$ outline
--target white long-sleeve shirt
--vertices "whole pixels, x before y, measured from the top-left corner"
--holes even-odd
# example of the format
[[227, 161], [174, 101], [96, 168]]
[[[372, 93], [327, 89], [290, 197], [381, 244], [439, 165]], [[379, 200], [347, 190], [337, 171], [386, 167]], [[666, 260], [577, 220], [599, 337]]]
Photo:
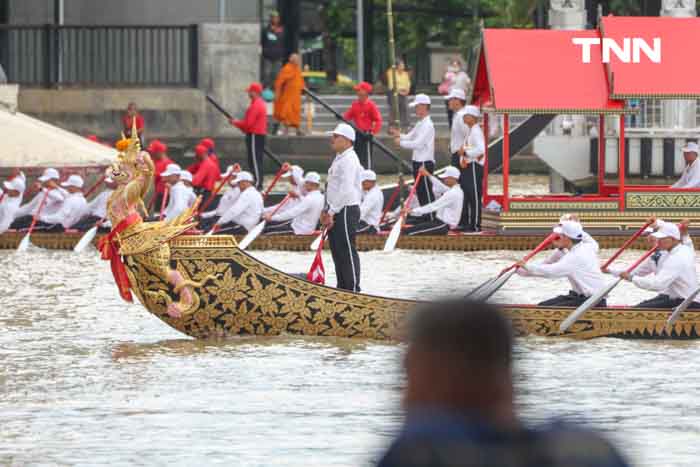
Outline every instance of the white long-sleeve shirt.
[[412, 149], [412, 159], [415, 162], [420, 162], [435, 161], [434, 149], [435, 135], [435, 131], [433, 123], [429, 115], [422, 119], [406, 134], [400, 135], [400, 146], [405, 149]]
[[270, 219], [273, 221], [284, 221], [292, 219], [291, 227], [296, 235], [308, 235], [313, 233], [316, 229], [318, 225], [320, 217], [324, 207], [324, 196], [318, 189], [310, 192], [299, 200], [293, 207], [277, 213]]
[[527, 264], [526, 268], [518, 268], [518, 274], [526, 276], [535, 276], [551, 278], [567, 278], [571, 285], [572, 290], [585, 296], [590, 296], [602, 289], [607, 284], [601, 271], [597, 253], [597, 246], [593, 243], [583, 241], [572, 247], [570, 251], [555, 250], [546, 261], [531, 264]]
[[216, 216], [220, 217], [224, 215], [227, 211], [233, 207], [241, 193], [239, 188], [236, 184], [236, 186], [229, 189], [222, 195], [220, 199], [216, 209], [206, 212], [201, 215], [202, 218], [210, 218]]
[[360, 206], [360, 220], [375, 228], [378, 231], [384, 204], [384, 196], [382, 190], [376, 185], [368, 191], [363, 192], [362, 202]]
[[352, 147], [350, 147], [342, 153], [336, 155], [328, 172], [326, 198], [330, 214], [335, 214], [341, 211], [345, 206], [361, 205], [361, 173], [364, 169], [360, 163], [357, 155]]
[[84, 217], [87, 212], [87, 202], [82, 192], [78, 192], [76, 193], [69, 193], [62, 203], [60, 208], [57, 212], [40, 216], [40, 220], [48, 224], [61, 224], [65, 229], [69, 229]]
[[[692, 248], [686, 244], [679, 244], [666, 254], [661, 256], [655, 268], [648, 266], [643, 270], [635, 273], [632, 278], [632, 282], [638, 287], [668, 295], [671, 299], [686, 298], [698, 288], [698, 282], [695, 264], [695, 254]], [[647, 274], [642, 275], [645, 271]]]
[[0, 234], [6, 232], [14, 221], [21, 202], [21, 195], [17, 197], [9, 197], [6, 193], [0, 202]]
[[189, 194], [186, 186], [182, 182], [178, 182], [170, 187], [168, 201], [164, 214], [164, 219], [168, 220], [176, 217], [183, 213], [188, 207]]
[[450, 153], [453, 154], [460, 150], [464, 145], [469, 133], [469, 127], [463, 122], [464, 109], [461, 109], [454, 113], [451, 130], [450, 143]]
[[692, 164], [686, 166], [683, 171], [679, 180], [670, 187], [673, 188], [700, 188], [700, 163], [697, 158]]
[[[45, 216], [49, 216], [58, 212], [61, 208], [62, 204], [68, 193], [60, 188], [48, 190], [48, 195], [44, 206], [38, 219], [43, 221]], [[47, 190], [46, 188], [43, 188], [30, 202], [23, 205], [18, 209], [17, 216], [18, 217], [29, 215], [35, 215]]]
[[431, 177], [431, 181], [433, 186], [433, 191], [438, 198], [431, 203], [412, 209], [411, 213], [418, 216], [427, 214], [432, 212], [436, 212], [436, 217], [443, 222], [447, 224], [452, 228], [456, 228], [460, 221], [463, 205], [464, 194], [458, 183], [449, 188], [445, 185], [436, 177]]
[[197, 197], [192, 187], [185, 185], [185, 187], [187, 194], [187, 207], [189, 208], [193, 206], [196, 201]]
[[92, 200], [87, 204], [87, 215], [98, 217], [102, 219], [106, 218], [107, 214], [107, 203], [109, 199], [113, 192], [113, 189], [106, 189], [101, 192]]
[[467, 137], [464, 141], [465, 157], [471, 162], [476, 162], [483, 166], [486, 158], [482, 157], [485, 153], [485, 140], [482, 128], [478, 124], [474, 124], [471, 128], [467, 127], [468, 131]]
[[252, 186], [242, 191], [240, 195], [232, 207], [224, 213], [216, 223], [218, 225], [224, 225], [232, 222], [241, 226], [249, 231], [259, 223], [263, 210], [263, 202], [262, 195]]

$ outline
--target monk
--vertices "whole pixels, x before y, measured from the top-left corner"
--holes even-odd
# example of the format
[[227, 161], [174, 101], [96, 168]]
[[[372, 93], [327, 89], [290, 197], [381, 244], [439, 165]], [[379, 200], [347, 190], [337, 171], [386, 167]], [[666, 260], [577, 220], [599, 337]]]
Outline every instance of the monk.
[[297, 135], [301, 134], [300, 128], [301, 116], [301, 95], [305, 85], [302, 74], [301, 63], [301, 59], [298, 54], [294, 53], [289, 56], [288, 63], [283, 66], [278, 75], [274, 85], [275, 91], [274, 114], [274, 118], [284, 126], [282, 133], [287, 136], [290, 127], [295, 127]]

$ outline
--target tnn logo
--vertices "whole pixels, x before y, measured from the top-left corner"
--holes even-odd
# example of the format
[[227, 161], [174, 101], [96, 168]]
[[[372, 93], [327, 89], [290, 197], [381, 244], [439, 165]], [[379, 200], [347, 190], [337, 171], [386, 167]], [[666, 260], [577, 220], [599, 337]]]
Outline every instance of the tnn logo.
[[[613, 38], [602, 38], [602, 63], [609, 63], [611, 54], [613, 52], [622, 63], [640, 63], [642, 52], [653, 63], [661, 63], [661, 38], [653, 38], [653, 46], [650, 46], [643, 38], [623, 38], [622, 48]], [[582, 61], [585, 63], [591, 63], [591, 47], [601, 45], [601, 38], [572, 38], [572, 44], [582, 46]]]

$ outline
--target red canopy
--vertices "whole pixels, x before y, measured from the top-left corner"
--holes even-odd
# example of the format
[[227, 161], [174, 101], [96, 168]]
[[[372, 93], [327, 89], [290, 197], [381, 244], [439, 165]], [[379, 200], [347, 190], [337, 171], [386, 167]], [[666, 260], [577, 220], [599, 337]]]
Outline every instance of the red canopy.
[[695, 48], [700, 42], [700, 18], [644, 17], [619, 17], [610, 16], [601, 18], [601, 37], [613, 39], [622, 47], [624, 38], [642, 38], [651, 46], [655, 37], [661, 38], [662, 59], [660, 63], [654, 63], [641, 53], [640, 63], [622, 63], [615, 54], [611, 54], [611, 59], [607, 67], [611, 82], [610, 95], [615, 98], [700, 98], [700, 80], [697, 75], [699, 70]]
[[582, 63], [581, 47], [572, 43], [572, 38], [599, 38], [598, 31], [577, 31], [514, 29], [486, 29], [483, 33], [481, 53], [476, 74], [472, 102], [484, 106], [487, 110], [508, 113], [534, 113], [579, 114], [624, 113], [624, 101], [611, 99], [608, 96], [608, 85], [602, 59], [600, 47], [591, 47], [591, 63]]

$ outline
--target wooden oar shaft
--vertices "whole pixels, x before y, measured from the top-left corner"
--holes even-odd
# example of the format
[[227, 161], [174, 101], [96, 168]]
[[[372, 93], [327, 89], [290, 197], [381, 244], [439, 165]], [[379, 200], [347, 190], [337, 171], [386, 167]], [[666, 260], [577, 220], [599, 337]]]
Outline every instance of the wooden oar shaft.
[[166, 185], [164, 190], [163, 197], [161, 201], [161, 205], [160, 209], [159, 220], [163, 220], [165, 209], [169, 196], [170, 190], [170, 186]]
[[45, 205], [49, 194], [49, 190], [48, 189], [45, 193], [35, 214], [34, 214], [32, 222], [28, 230], [27, 235], [30, 235], [33, 231], [38, 220], [39, 216]]
[[648, 258], [655, 252], [656, 252], [658, 248], [659, 247], [655, 246], [649, 250], [641, 257], [626, 270], [626, 274], [631, 274], [640, 264]]
[[106, 177], [107, 176], [103, 175], [98, 180], [86, 193], [85, 191], [84, 197], [87, 198], [105, 181]]
[[[524, 257], [523, 257], [521, 261], [526, 262], [533, 258], [537, 254], [549, 246], [559, 235], [555, 233], [551, 233], [537, 246], [528, 254]], [[500, 272], [499, 276], [517, 267], [517, 263], [513, 263], [512, 265], [505, 269]]]
[[283, 165], [277, 172], [275, 176], [272, 181], [263, 195], [263, 199], [266, 199], [272, 189], [285, 172], [289, 170], [288, 166]]
[[[417, 188], [418, 185], [423, 175], [422, 173], [419, 173], [414, 182], [414, 184], [411, 189], [408, 196], [405, 201], [404, 203], [404, 207], [410, 205], [410, 203], [415, 195]], [[401, 218], [405, 218], [404, 214]]]
[[283, 199], [274, 209], [271, 213], [270, 216], [271, 217], [275, 215], [291, 197], [288, 193]]
[[206, 202], [202, 205], [198, 211], [199, 214], [206, 212], [206, 210], [211, 204], [215, 198], [221, 190], [240, 170], [240, 165], [236, 164], [233, 169], [231, 173], [218, 185], [214, 192], [212, 192]]
[[380, 225], [382, 224], [388, 212], [396, 199], [397, 198], [402, 187], [400, 183], [397, 183], [397, 187], [396, 188], [393, 192], [384, 210], [380, 219], [379, 224]]
[[600, 269], [605, 269], [609, 267], [612, 263], [614, 261], [647, 229], [653, 222], [647, 222], [624, 243], [608, 260]]

